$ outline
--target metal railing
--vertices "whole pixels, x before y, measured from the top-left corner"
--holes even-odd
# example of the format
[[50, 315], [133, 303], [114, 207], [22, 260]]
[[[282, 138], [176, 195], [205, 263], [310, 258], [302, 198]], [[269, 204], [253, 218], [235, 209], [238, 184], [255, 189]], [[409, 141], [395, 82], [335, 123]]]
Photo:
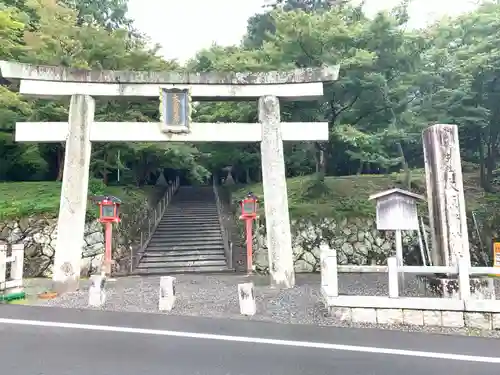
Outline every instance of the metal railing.
[[179, 177], [176, 178], [172, 185], [167, 186], [165, 193], [152, 210], [152, 215], [148, 215], [144, 220], [140, 226], [140, 238], [138, 247], [135, 252], [133, 247], [131, 247], [130, 262], [130, 272], [133, 272], [135, 268], [139, 263], [143, 256], [144, 252], [150, 241], [166, 209], [171, 201], [173, 196], [178, 190], [180, 183]]
[[226, 258], [226, 263], [227, 261], [228, 268], [233, 269], [232, 252], [232, 243], [230, 239], [230, 234], [227, 227], [224, 223], [224, 217], [225, 213], [219, 196], [218, 187], [216, 183], [216, 179], [214, 177], [212, 186], [216, 202], [217, 209], [219, 222], [223, 239]]

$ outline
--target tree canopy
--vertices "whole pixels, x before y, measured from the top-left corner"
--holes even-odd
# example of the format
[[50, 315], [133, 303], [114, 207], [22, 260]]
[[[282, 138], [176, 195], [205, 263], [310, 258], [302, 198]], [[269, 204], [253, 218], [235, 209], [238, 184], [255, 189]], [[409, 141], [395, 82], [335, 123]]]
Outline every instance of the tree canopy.
[[[316, 102], [296, 102], [282, 104], [283, 121], [328, 121], [330, 138], [327, 142], [285, 144], [286, 171], [289, 177], [318, 173], [324, 176], [359, 174], [383, 174], [403, 170], [411, 182], [410, 170], [423, 167], [421, 131], [432, 123], [453, 123], [459, 126], [463, 160], [479, 166], [481, 187], [487, 192], [496, 191], [500, 135], [500, 108], [497, 104], [500, 94], [500, 5], [493, 1], [484, 1], [473, 11], [454, 19], [446, 18], [419, 31], [406, 28], [408, 17], [406, 0], [393, 9], [370, 17], [348, 1], [296, 0], [280, 0], [248, 20], [247, 33], [238, 46], [213, 46], [198, 52], [184, 67], [175, 61], [167, 61], [160, 56], [158, 47], [136, 29], [128, 16], [126, 0], [87, 1], [79, 0], [4, 0], [0, 6], [0, 59], [91, 69], [222, 71], [263, 71], [340, 64], [341, 70], [339, 80], [326, 86], [323, 100]], [[139, 185], [151, 182], [163, 168], [182, 169], [196, 182], [231, 165], [236, 181], [247, 183], [261, 180], [259, 144], [205, 144], [103, 143], [93, 145], [91, 175], [108, 183], [116, 182], [119, 169], [122, 180]], [[64, 144], [21, 144], [12, 141], [15, 121], [67, 121], [68, 100], [36, 100], [22, 97], [3, 81], [0, 89], [0, 181], [60, 180], [63, 172]], [[110, 100], [97, 102], [96, 121], [158, 121], [158, 100], [125, 103]], [[257, 122], [256, 102], [232, 103], [203, 103], [197, 105], [192, 119], [198, 122]]]

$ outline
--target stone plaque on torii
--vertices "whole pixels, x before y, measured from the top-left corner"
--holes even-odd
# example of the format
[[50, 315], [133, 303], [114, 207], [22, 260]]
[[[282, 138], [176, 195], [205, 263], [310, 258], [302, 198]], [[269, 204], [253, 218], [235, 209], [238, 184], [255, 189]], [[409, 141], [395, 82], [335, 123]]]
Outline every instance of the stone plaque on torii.
[[[52, 66], [42, 66], [0, 61], [1, 76], [10, 81], [20, 81], [20, 93], [27, 96], [48, 98], [70, 96], [71, 100], [68, 122], [21, 122], [16, 124], [15, 140], [19, 142], [66, 142], [64, 168], [53, 278], [55, 289], [60, 292], [76, 290], [79, 282], [81, 251], [83, 241], [91, 149], [92, 142], [261, 142], [261, 157], [268, 246], [272, 283], [291, 288], [295, 282], [283, 149], [283, 141], [328, 141], [328, 123], [280, 123], [280, 101], [301, 100], [317, 100], [323, 96], [323, 82], [338, 80], [339, 66], [256, 73], [189, 73], [167, 72], [91, 71]], [[192, 101], [257, 100], [259, 107], [259, 123], [192, 123], [190, 118], [173, 113]], [[162, 122], [94, 122], [95, 103], [93, 97], [123, 98], [160, 97]], [[178, 107], [172, 113], [173, 103]]]

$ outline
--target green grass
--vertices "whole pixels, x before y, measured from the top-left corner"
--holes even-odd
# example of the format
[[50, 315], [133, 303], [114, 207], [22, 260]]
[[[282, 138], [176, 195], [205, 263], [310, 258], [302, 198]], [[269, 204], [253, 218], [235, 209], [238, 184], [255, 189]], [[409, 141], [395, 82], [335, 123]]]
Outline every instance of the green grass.
[[[35, 215], [39, 215], [56, 216], [59, 208], [61, 184], [60, 182], [44, 181], [46, 182], [0, 182], [0, 220], [24, 217]], [[148, 194], [148, 189], [141, 189], [131, 186], [109, 186], [104, 188], [103, 193], [116, 196], [122, 200], [124, 206], [129, 202], [133, 200], [142, 199]], [[89, 201], [87, 205], [87, 211], [92, 216], [97, 215], [97, 206]]]
[[[317, 216], [322, 217], [373, 217], [375, 213], [375, 203], [367, 200], [370, 195], [395, 187], [406, 189], [404, 185], [405, 177], [402, 173], [394, 173], [389, 175], [367, 175], [336, 177], [325, 177], [325, 184], [318, 194], [311, 194], [311, 187], [314, 183], [314, 177], [310, 176], [298, 177], [287, 179], [287, 186], [289, 202], [289, 210], [292, 218]], [[473, 210], [485, 203], [485, 195], [483, 191], [478, 185], [476, 173], [470, 173], [464, 172], [464, 187], [468, 210]], [[257, 195], [261, 201], [259, 214], [263, 216], [263, 190], [261, 182], [251, 185], [237, 186], [233, 192], [233, 203], [242, 198], [250, 191]], [[412, 191], [421, 194], [426, 198], [425, 191], [425, 174], [423, 170], [414, 170], [411, 175]], [[426, 211], [426, 203], [418, 205], [420, 209]]]

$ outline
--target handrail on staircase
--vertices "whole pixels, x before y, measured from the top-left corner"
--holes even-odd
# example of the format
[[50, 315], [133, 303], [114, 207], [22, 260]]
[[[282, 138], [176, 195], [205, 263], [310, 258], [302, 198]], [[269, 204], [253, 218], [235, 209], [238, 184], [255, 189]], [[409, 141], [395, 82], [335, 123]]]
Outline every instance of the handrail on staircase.
[[[134, 252], [133, 247], [131, 247], [130, 264], [130, 272], [133, 272], [134, 268], [138, 265], [144, 254], [145, 250], [162, 218], [166, 209], [170, 203], [173, 196], [179, 188], [180, 184], [180, 178], [177, 176], [173, 183], [167, 187], [166, 191], [153, 210], [153, 218], [148, 215], [141, 224], [140, 229], [140, 241], [137, 253], [134, 257]], [[145, 224], [146, 220], [148, 223], [147, 228]]]
[[224, 247], [228, 268], [231, 269], [233, 268], [232, 253], [232, 246], [229, 233], [223, 220], [224, 211], [222, 205], [218, 191], [218, 187], [216, 183], [216, 179], [214, 177], [212, 186], [215, 198], [219, 222], [223, 239]]

